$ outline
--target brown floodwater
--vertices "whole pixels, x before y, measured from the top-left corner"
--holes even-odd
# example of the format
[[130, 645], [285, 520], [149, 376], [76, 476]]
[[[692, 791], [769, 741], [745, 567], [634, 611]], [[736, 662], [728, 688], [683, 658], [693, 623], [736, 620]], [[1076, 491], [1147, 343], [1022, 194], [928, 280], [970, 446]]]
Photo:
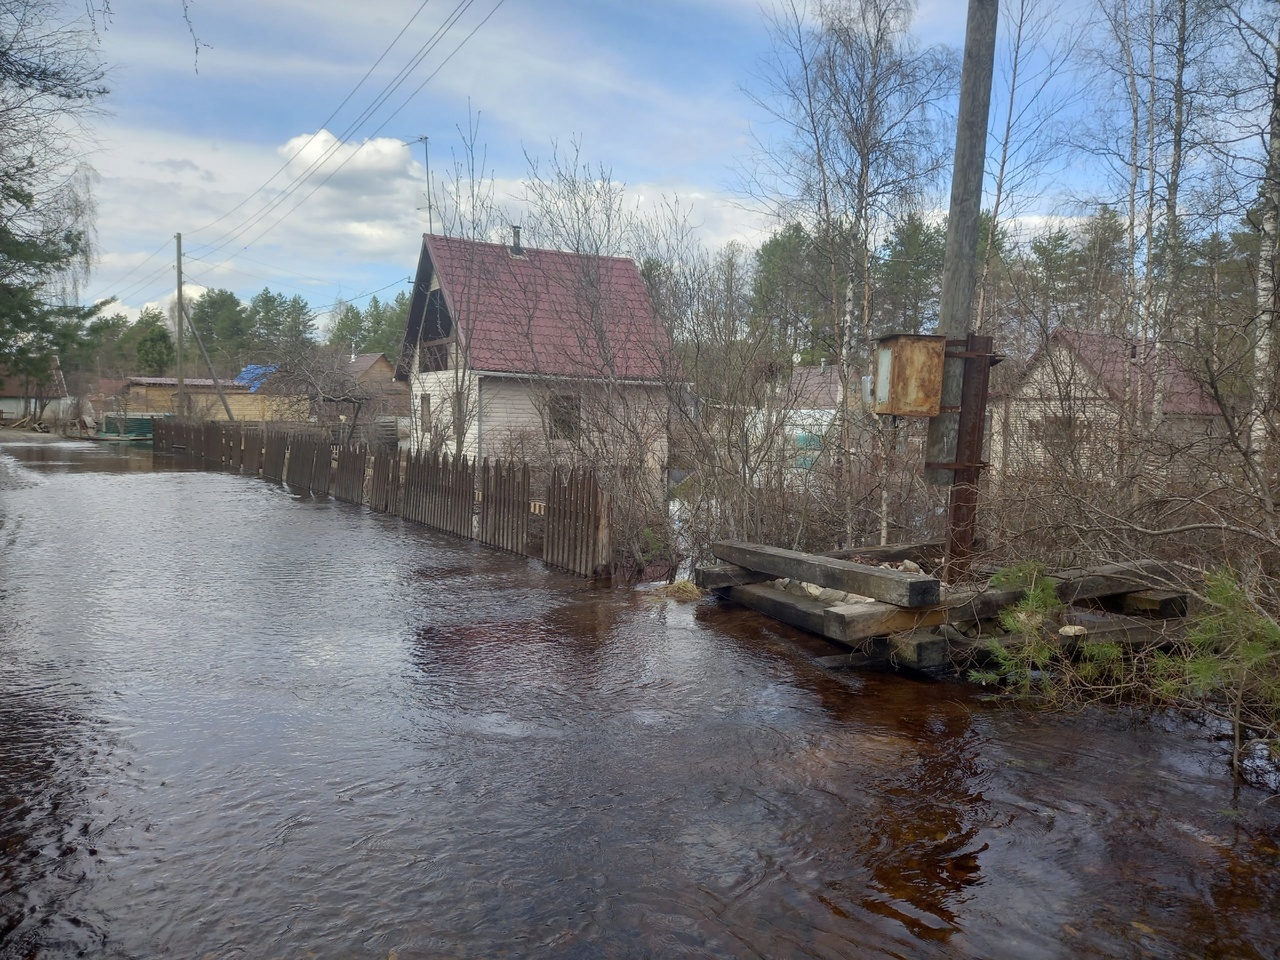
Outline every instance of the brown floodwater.
[[881, 957], [928, 958], [1275, 957], [1280, 954], [1280, 801], [1250, 787], [1234, 794], [1219, 746], [1192, 725], [1095, 713], [1060, 718], [991, 705], [967, 685], [822, 671], [789, 629], [712, 600], [688, 605], [588, 585], [529, 562], [352, 506], [247, 477], [192, 470], [147, 448], [15, 441], [0, 443], [0, 958]]

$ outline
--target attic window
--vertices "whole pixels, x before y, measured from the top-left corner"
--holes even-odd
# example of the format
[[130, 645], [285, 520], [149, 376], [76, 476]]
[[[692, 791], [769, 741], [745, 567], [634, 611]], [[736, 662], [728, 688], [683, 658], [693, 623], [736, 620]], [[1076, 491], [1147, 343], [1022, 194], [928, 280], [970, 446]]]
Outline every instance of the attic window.
[[550, 439], [574, 441], [579, 438], [581, 426], [581, 411], [580, 398], [572, 394], [555, 394], [550, 397], [547, 410], [548, 431]]

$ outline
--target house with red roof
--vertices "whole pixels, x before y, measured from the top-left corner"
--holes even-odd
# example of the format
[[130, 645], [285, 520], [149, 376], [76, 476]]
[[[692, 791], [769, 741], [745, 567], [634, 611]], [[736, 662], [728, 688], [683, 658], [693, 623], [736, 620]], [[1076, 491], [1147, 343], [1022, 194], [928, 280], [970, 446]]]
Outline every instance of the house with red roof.
[[668, 385], [675, 381], [671, 339], [658, 317], [636, 263], [632, 259], [523, 247], [516, 227], [509, 245], [428, 234], [423, 239], [397, 377], [412, 386], [413, 449], [441, 450], [476, 458], [516, 457], [536, 462], [584, 461], [661, 469], [667, 462]]
[[1227, 425], [1212, 394], [1168, 344], [1137, 340], [1103, 332], [1060, 327], [1053, 330], [1012, 386], [1001, 396], [993, 396], [989, 457], [995, 472], [1036, 473], [1051, 467], [1082, 479], [1128, 475], [1140, 448], [1142, 469], [1176, 477], [1214, 462], [1222, 450]]

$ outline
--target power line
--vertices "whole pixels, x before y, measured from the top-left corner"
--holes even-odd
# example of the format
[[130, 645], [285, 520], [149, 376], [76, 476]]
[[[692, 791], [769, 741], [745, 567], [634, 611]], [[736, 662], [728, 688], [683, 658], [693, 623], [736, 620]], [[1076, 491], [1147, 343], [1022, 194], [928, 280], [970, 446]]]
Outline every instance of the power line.
[[[242, 255], [238, 254], [236, 256], [220, 263], [214, 263], [199, 257], [187, 255], [186, 260], [201, 263], [213, 270], [221, 269], [226, 272], [253, 278], [269, 283], [273, 283], [277, 286], [295, 290], [301, 293], [313, 292], [313, 290], [285, 282], [273, 277], [269, 277], [234, 266], [227, 266], [231, 259], [236, 259]], [[284, 268], [277, 268], [268, 264], [262, 264], [272, 269], [277, 269], [285, 273], [293, 273]], [[333, 286], [332, 281], [318, 281], [326, 286]], [[317, 279], [299, 275], [307, 279]]]
[[[230, 244], [279, 207], [315, 174], [338, 150], [346, 145], [346, 139], [371, 117], [404, 82], [412, 72], [439, 44], [475, 0], [459, 0], [458, 4], [446, 19], [423, 44], [409, 61], [364, 110], [335, 137], [335, 141], [314, 160], [278, 194], [270, 199], [263, 207], [236, 226], [203, 244], [206, 253], [214, 253]], [[328, 175], [330, 177], [344, 166], [361, 147], [357, 147], [353, 153]]]
[[[168, 247], [168, 242], [166, 239], [158, 248], [142, 261], [136, 265], [123, 276], [115, 281], [118, 284], [122, 284], [129, 278]], [[104, 297], [92, 297], [90, 302], [96, 302]]]
[[289, 164], [311, 145], [319, 134], [351, 99], [382, 62], [426, 7], [430, 0], [424, 0], [421, 4], [358, 82], [348, 93], [341, 102], [318, 126], [316, 132], [256, 189], [220, 217], [190, 232], [198, 233], [223, 221], [246, 204], [270, 185], [278, 175], [288, 169]]
[[125, 290], [115, 296], [122, 302], [135, 296], [138, 291], [153, 284], [156, 278], [168, 272], [171, 268], [172, 264], [163, 264], [142, 279], [136, 282]]
[[354, 305], [356, 301], [402, 284], [412, 284], [412, 278], [407, 276], [393, 281], [379, 288], [347, 297], [342, 297], [321, 308], [317, 308], [313, 311], [318, 314], [328, 313], [341, 304], [345, 303]]
[[[346, 137], [371, 116], [402, 86], [412, 72], [436, 48], [476, 0], [461, 0], [452, 12], [410, 60], [382, 90], [375, 99], [307, 169], [293, 179], [287, 188], [255, 214], [209, 243], [201, 245], [206, 256], [223, 249], [264, 219], [305, 184], [334, 153], [345, 144]], [[204, 230], [224, 220], [251, 200], [312, 143], [329, 122], [351, 99], [421, 13], [430, 0], [424, 0], [414, 14], [353, 89], [310, 138], [260, 187], [220, 217], [197, 229]], [[506, 0], [497, 0], [493, 7], [440, 63], [379, 125], [369, 137], [375, 137], [397, 116], [495, 14]], [[290, 208], [242, 246], [241, 252], [257, 242], [286, 219], [350, 162], [365, 144], [361, 144]], [[170, 267], [164, 265], [134, 284], [117, 297], [122, 300], [133, 296]], [[244, 257], [253, 262], [322, 283], [326, 281]], [[122, 279], [126, 279], [155, 257], [167, 246], [166, 242]], [[193, 258], [215, 270], [226, 265], [233, 257], [229, 257], [216, 264], [189, 254]], [[377, 290], [359, 294], [354, 299], [372, 295], [403, 281], [396, 281]], [[247, 276], [257, 276], [246, 271], [235, 270]], [[338, 299], [325, 310], [342, 301]]]
[[[486, 24], [503, 4], [506, 0], [499, 0], [490, 11], [422, 83], [373, 131], [374, 137], [411, 102], [416, 96], [462, 48], [480, 28]], [[342, 161], [283, 215], [246, 243], [245, 248], [258, 241], [286, 219], [330, 179], [340, 171], [359, 151], [359, 147]], [[228, 240], [210, 252], [225, 248], [232, 240]], [[289, 194], [302, 185], [301, 181], [289, 190]], [[466, 5], [470, 6], [475, 0], [466, 0]], [[246, 222], [246, 227], [252, 224]]]

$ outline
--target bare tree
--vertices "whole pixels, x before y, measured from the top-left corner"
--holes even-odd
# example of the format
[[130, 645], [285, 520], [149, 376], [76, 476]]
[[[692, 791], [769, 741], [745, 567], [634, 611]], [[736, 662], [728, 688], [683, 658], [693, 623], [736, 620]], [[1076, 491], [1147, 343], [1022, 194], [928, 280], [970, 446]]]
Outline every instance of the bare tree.
[[[785, 220], [797, 219], [809, 225], [830, 276], [830, 299], [841, 380], [841, 428], [844, 459], [852, 458], [854, 441], [868, 427], [875, 459], [884, 459], [886, 446], [877, 421], [858, 411], [858, 379], [871, 371], [875, 287], [874, 250], [893, 218], [912, 210], [943, 169], [945, 106], [954, 93], [957, 73], [953, 54], [940, 48], [918, 48], [910, 31], [915, 10], [909, 0], [853, 0], [813, 4], [792, 0], [772, 15], [773, 50], [766, 68], [766, 92], [756, 98], [783, 127], [781, 143], [761, 145], [760, 168], [750, 188], [772, 200]], [[853, 537], [854, 493], [848, 483], [846, 539]], [[887, 535], [887, 502], [882, 505], [881, 539]]]

